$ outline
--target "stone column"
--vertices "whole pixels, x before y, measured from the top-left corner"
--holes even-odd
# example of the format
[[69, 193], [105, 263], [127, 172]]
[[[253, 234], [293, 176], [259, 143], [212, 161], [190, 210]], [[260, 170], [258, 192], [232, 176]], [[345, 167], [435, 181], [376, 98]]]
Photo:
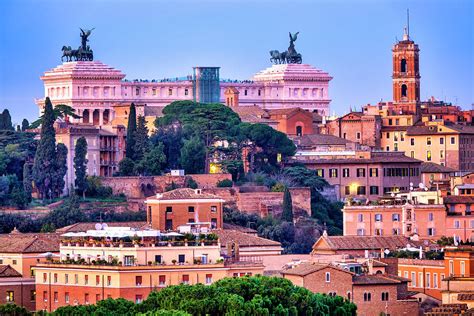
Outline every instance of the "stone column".
[[104, 111], [103, 110], [99, 110], [99, 126], [103, 126], [103, 115]]
[[89, 123], [92, 124], [93, 124], [93, 117], [94, 111], [95, 110], [91, 109], [89, 111]]

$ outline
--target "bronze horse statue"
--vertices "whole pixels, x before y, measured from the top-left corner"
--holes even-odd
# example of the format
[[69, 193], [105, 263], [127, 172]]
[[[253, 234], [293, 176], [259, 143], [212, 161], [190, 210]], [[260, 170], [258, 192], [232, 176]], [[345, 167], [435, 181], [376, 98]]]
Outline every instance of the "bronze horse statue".
[[61, 58], [61, 61], [63, 61], [63, 58], [66, 57], [66, 62], [71, 61], [72, 61], [73, 57], [76, 58], [77, 58], [77, 50], [74, 50], [70, 47], [72, 46], [63, 46], [62, 49], [63, 54]]
[[270, 51], [271, 59], [270, 57], [270, 62], [277, 64], [279, 64], [286, 63], [287, 55], [287, 51], [281, 52], [281, 53], [277, 50], [272, 50]]

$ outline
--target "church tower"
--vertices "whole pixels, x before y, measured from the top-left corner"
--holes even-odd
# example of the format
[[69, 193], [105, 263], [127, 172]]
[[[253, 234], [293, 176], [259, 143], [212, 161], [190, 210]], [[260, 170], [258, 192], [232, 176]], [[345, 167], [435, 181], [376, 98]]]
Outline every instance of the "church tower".
[[392, 49], [393, 63], [393, 73], [392, 77], [393, 85], [393, 96], [394, 108], [398, 113], [396, 114], [416, 114], [418, 111], [420, 100], [420, 83], [419, 60], [419, 49], [417, 44], [409, 38], [409, 28], [405, 28], [403, 40], [397, 42]]

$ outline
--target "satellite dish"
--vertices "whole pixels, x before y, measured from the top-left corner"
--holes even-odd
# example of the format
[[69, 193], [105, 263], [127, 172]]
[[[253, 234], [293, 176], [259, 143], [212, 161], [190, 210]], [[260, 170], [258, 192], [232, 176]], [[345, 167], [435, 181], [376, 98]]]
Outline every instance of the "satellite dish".
[[390, 252], [387, 248], [384, 252], [387, 256]]
[[419, 183], [419, 188], [422, 189], [426, 186], [422, 183]]
[[413, 187], [414, 183], [413, 185], [413, 182], [410, 182], [409, 186], [410, 184], [410, 187]]
[[102, 229], [102, 225], [100, 223], [96, 223], [95, 225], [95, 229], [97, 230], [101, 230]]
[[103, 230], [105, 230], [108, 226], [108, 224], [106, 223], [102, 223], [102, 225], [101, 225]]

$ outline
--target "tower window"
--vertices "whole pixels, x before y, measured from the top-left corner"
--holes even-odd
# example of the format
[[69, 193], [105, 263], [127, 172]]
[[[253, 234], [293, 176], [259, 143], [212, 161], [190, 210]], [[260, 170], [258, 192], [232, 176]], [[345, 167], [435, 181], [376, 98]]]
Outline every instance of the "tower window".
[[406, 73], [407, 71], [407, 64], [406, 59], [402, 59], [401, 62], [401, 71], [402, 73]]
[[297, 136], [302, 136], [303, 132], [302, 134], [302, 126], [296, 126], [296, 132]]
[[401, 96], [403, 97], [407, 97], [407, 88], [406, 84], [403, 84], [401, 87]]

